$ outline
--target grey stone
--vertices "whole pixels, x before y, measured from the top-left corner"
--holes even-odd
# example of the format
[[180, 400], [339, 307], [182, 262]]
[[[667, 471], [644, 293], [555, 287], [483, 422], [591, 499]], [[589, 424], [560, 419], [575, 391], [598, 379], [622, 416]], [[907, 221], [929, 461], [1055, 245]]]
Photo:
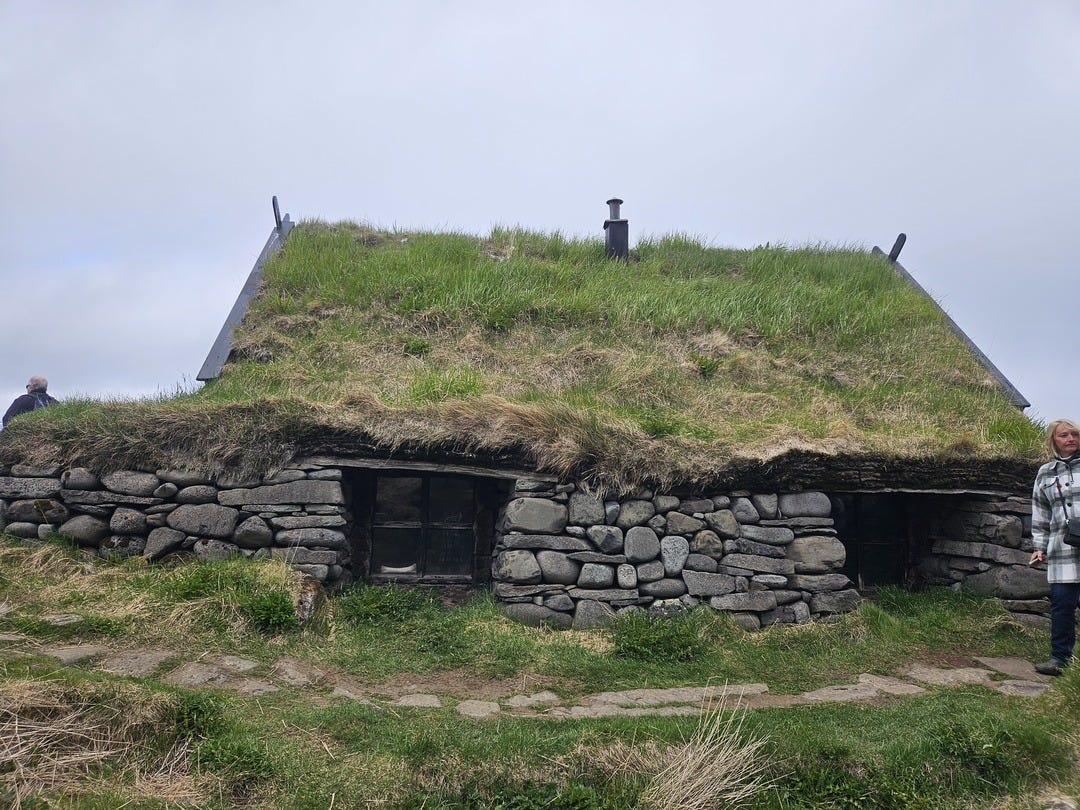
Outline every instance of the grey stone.
[[705, 514], [704, 519], [709, 528], [719, 536], [725, 538], [730, 538], [737, 537], [740, 532], [740, 527], [735, 515], [731, 510], [726, 509], [722, 509], [717, 511]]
[[39, 525], [49, 525], [26, 522], [16, 521], [8, 524], [4, 530], [7, 534], [26, 539], [39, 539]]
[[829, 517], [832, 511], [831, 502], [826, 494], [819, 492], [802, 492], [800, 493], [784, 493], [779, 495], [778, 504], [779, 513], [785, 517]]
[[711, 513], [717, 508], [711, 499], [705, 498], [690, 499], [683, 500], [677, 510], [685, 515], [691, 515], [707, 513]]
[[117, 535], [130, 535], [145, 534], [147, 530], [147, 518], [142, 512], [126, 507], [118, 507], [112, 516], [109, 523], [110, 531]]
[[720, 573], [726, 573], [736, 577], [748, 577], [753, 576], [755, 572], [749, 569], [741, 568], [734, 566], [719, 564], [717, 570]]
[[[66, 521], [60, 526], [59, 533], [76, 541], [79, 545], [97, 547], [103, 538], [110, 534], [108, 523], [97, 518], [87, 515], [78, 515]], [[11, 531], [10, 525], [7, 531]]]
[[247, 488], [229, 489], [218, 493], [218, 503], [228, 506], [238, 506], [248, 504], [330, 504], [339, 505], [345, 503], [341, 483], [336, 481], [303, 480], [288, 483]]
[[797, 538], [787, 547], [787, 558], [794, 562], [796, 573], [818, 574], [827, 573], [843, 568], [846, 558], [846, 552], [842, 543], [834, 537], [815, 535], [810, 535]]
[[153, 497], [165, 499], [171, 498], [176, 495], [179, 489], [176, 485], [170, 482], [164, 482], [155, 489], [152, 494]]
[[946, 540], [936, 540], [931, 549], [933, 553], [967, 557], [983, 560], [990, 560], [1001, 564], [1026, 565], [1031, 553], [1012, 548], [993, 544], [986, 542], [969, 542]]
[[783, 558], [786, 550], [780, 547], [743, 538], [735, 538], [724, 541], [723, 548], [725, 553], [732, 554], [736, 553], [778, 558]]
[[849, 612], [857, 607], [861, 597], [856, 589], [852, 589], [818, 593], [811, 597], [809, 608], [813, 613], [842, 613]]
[[822, 575], [796, 574], [788, 577], [788, 586], [793, 589], [811, 592], [832, 591], [844, 589], [851, 585], [851, 581], [844, 574], [835, 573]]
[[694, 535], [689, 545], [690, 553], [706, 556], [715, 559], [719, 559], [725, 555], [725, 543], [715, 531], [709, 530], [702, 530]]
[[689, 544], [685, 538], [680, 536], [666, 536], [660, 542], [660, 556], [667, 577], [677, 577], [683, 570], [685, 562], [689, 554]]
[[650, 528], [660, 536], [666, 534], [667, 521], [665, 515], [655, 515], [647, 521], [645, 525]]
[[582, 526], [591, 526], [605, 523], [605, 515], [603, 501], [597, 497], [583, 492], [574, 492], [569, 496], [568, 513], [568, 519], [570, 523]]
[[722, 510], [729, 509], [731, 504], [731, 499], [729, 496], [722, 494], [714, 494], [709, 496], [709, 499], [714, 503], [714, 510]]
[[143, 507], [151, 507], [161, 504], [161, 498], [120, 494], [112, 491], [94, 491], [70, 490], [64, 489], [59, 496], [65, 503], [79, 506], [81, 508], [87, 505], [125, 505]]
[[656, 495], [653, 499], [653, 504], [655, 509], [658, 514], [663, 514], [679, 507], [680, 501], [678, 497], [667, 495]]
[[758, 591], [756, 592], [734, 593], [713, 597], [709, 601], [710, 606], [718, 610], [741, 612], [749, 611], [760, 612], [776, 609], [776, 600], [774, 594], [770, 591]]
[[336, 514], [334, 515], [315, 515], [274, 517], [269, 520], [270, 525], [275, 529], [320, 528], [336, 528], [348, 525], [346, 520], [342, 515]]
[[614, 589], [596, 590], [575, 588], [570, 588], [569, 593], [570, 597], [577, 600], [593, 600], [607, 602], [629, 602], [638, 598], [639, 592], [634, 589]]
[[760, 520], [760, 516], [753, 504], [747, 497], [740, 497], [733, 500], [731, 509], [737, 521], [741, 524], [756, 523]]
[[751, 496], [751, 500], [761, 519], [773, 519], [777, 517], [778, 511], [778, 498], [776, 494], [755, 494]]
[[179, 487], [207, 484], [211, 483], [210, 477], [201, 474], [184, 471], [174, 470], [158, 470], [155, 474], [161, 480], [175, 485]]
[[4, 514], [5, 519], [12, 522], [18, 522], [59, 524], [65, 521], [69, 515], [67, 508], [59, 501], [52, 499], [34, 499], [32, 500], [16, 500], [9, 504]]
[[60, 494], [60, 481], [55, 478], [25, 478], [5, 476], [0, 476], [0, 498], [13, 499], [50, 499]]
[[526, 478], [517, 479], [515, 483], [515, 489], [524, 492], [534, 492], [553, 491], [553, 486], [551, 481], [535, 478]]
[[586, 551], [592, 550], [593, 546], [586, 540], [562, 536], [560, 537], [544, 535], [505, 535], [500, 542], [501, 547], [509, 550], [520, 549], [536, 550], [541, 549], [569, 552]]
[[515, 585], [503, 582], [493, 582], [492, 590], [497, 599], [519, 599], [550, 595], [557, 592], [564, 592], [565, 588], [561, 585], [555, 584]]
[[683, 579], [665, 578], [651, 582], [640, 583], [638, 587], [639, 592], [645, 596], [651, 596], [658, 599], [674, 599], [679, 597], [687, 592], [687, 587]]
[[220, 489], [252, 489], [258, 487], [261, 483], [261, 477], [257, 476], [243, 476], [236, 472], [227, 472], [217, 477], [216, 484]]
[[508, 531], [515, 530], [530, 533], [557, 535], [561, 533], [567, 524], [568, 516], [567, 507], [544, 498], [522, 498], [513, 499], [506, 507], [504, 528]]
[[125, 470], [108, 473], [101, 477], [101, 483], [109, 490], [116, 493], [141, 497], [151, 496], [154, 491], [161, 483], [157, 476], [149, 473]]
[[766, 588], [784, 588], [787, 584], [787, 577], [775, 574], [756, 574], [751, 578], [751, 582], [762, 586]]
[[562, 629], [569, 629], [572, 623], [572, 618], [568, 613], [554, 610], [548, 607], [536, 605], [529, 603], [502, 604], [501, 608], [505, 615], [518, 622], [531, 626], [550, 625]]
[[[161, 503], [154, 505], [143, 508], [144, 513], [148, 515], [166, 514], [175, 510], [178, 506], [178, 504], [172, 503]], [[81, 508], [85, 511], [85, 507]]]
[[688, 593], [693, 596], [702, 597], [710, 597], [732, 593], [735, 588], [734, 577], [725, 574], [700, 572], [688, 570], [683, 570], [683, 577]]
[[319, 470], [313, 470], [307, 473], [307, 477], [312, 480], [325, 480], [338, 481], [342, 480], [342, 471], [339, 469], [323, 469]]
[[179, 489], [175, 496], [176, 503], [185, 504], [199, 504], [214, 503], [217, 501], [218, 491], [216, 487], [209, 485], [195, 485]]
[[669, 534], [692, 534], [705, 528], [705, 522], [677, 511], [673, 511], [668, 513], [666, 520], [666, 532]]
[[334, 565], [338, 563], [338, 552], [333, 550], [315, 550], [300, 546], [287, 548], [279, 547], [271, 549], [271, 555], [273, 559], [280, 560], [291, 565]]
[[773, 593], [777, 601], [777, 605], [782, 605], [802, 601], [802, 592], [798, 591], [782, 589], [773, 589]]
[[618, 566], [616, 570], [616, 579], [618, 587], [622, 589], [632, 589], [638, 587], [638, 579], [636, 567], [627, 563], [623, 563]]
[[17, 477], [46, 477], [50, 478], [60, 476], [61, 467], [58, 465], [51, 465], [42, 467], [26, 464], [16, 463], [11, 466], [10, 471], [11, 475]]
[[573, 610], [575, 605], [574, 601], [566, 593], [558, 593], [556, 594], [542, 597], [542, 605], [553, 610], [568, 612]]
[[1044, 597], [1050, 594], [1045, 572], [1025, 566], [1001, 566], [983, 573], [967, 576], [962, 583], [963, 589], [977, 594], [993, 596], [1001, 598], [1026, 600]]
[[193, 545], [192, 550], [201, 561], [215, 561], [226, 560], [240, 553], [239, 547], [233, 544], [210, 538], [199, 538]]
[[724, 565], [751, 570], [756, 573], [794, 574], [794, 565], [792, 561], [785, 559], [780, 559], [755, 555], [739, 554], [728, 554], [721, 560]]
[[534, 554], [530, 551], [524, 550], [512, 550], [499, 553], [493, 562], [492, 574], [495, 579], [518, 584], [536, 584], [541, 582], [542, 572]]
[[238, 510], [216, 504], [184, 504], [168, 514], [167, 521], [168, 526], [191, 535], [220, 539], [230, 538], [233, 534], [239, 517]]
[[150, 560], [156, 560], [179, 548], [185, 538], [184, 533], [173, 529], [163, 527], [154, 529], [150, 532], [142, 555]]
[[627, 562], [625, 555], [619, 554], [605, 554], [597, 552], [572, 552], [566, 555], [571, 560], [581, 563], [600, 563], [610, 565], [619, 565]]
[[252, 516], [239, 524], [236, 528], [232, 539], [234, 543], [244, 549], [256, 549], [269, 546], [273, 543], [274, 533], [262, 518]]
[[580, 526], [568, 525], [564, 531], [567, 535], [578, 538], [583, 538], [587, 537], [586, 529]]
[[610, 587], [615, 581], [615, 571], [611, 566], [594, 563], [587, 563], [582, 566], [577, 583], [581, 588], [593, 588], [602, 589]]
[[664, 567], [662, 562], [658, 560], [652, 560], [636, 566], [637, 577], [640, 582], [651, 582], [664, 578]]
[[[634, 563], [650, 561], [657, 558], [660, 553], [660, 542], [656, 534], [652, 529], [641, 526], [632, 526], [625, 535], [624, 550], [628, 562]], [[651, 502], [641, 502], [648, 503], [652, 507]]]
[[143, 536], [126, 535], [114, 534], [101, 540], [99, 547], [100, 555], [107, 557], [115, 557], [122, 558], [143, 555], [147, 542], [147, 538]]
[[617, 526], [625, 531], [635, 527], [643, 526], [655, 513], [655, 508], [650, 500], [628, 500], [621, 504], [618, 517], [615, 522]]
[[592, 599], [581, 599], [576, 605], [573, 618], [573, 629], [588, 629], [609, 624], [614, 618], [614, 612], [609, 605]]
[[306, 471], [295, 469], [284, 469], [276, 472], [271, 475], [263, 477], [263, 484], [281, 484], [290, 483], [294, 481], [303, 480], [308, 477]]
[[764, 519], [760, 521], [760, 525], [765, 526], [783, 526], [797, 530], [811, 528], [824, 528], [834, 526], [835, 522], [831, 517], [818, 518], [812, 517], [791, 517], [793, 518], [773, 519]]
[[598, 525], [587, 528], [587, 535], [590, 541], [601, 551], [605, 553], [622, 553], [623, 549], [624, 537], [622, 529], [614, 526]]
[[312, 547], [320, 547], [344, 550], [349, 550], [350, 544], [344, 533], [334, 529], [314, 528], [303, 528], [275, 532], [274, 539], [275, 543], [280, 546], [293, 546], [300, 545]]
[[605, 518], [605, 522], [610, 525], [615, 523], [619, 515], [621, 507], [618, 501], [604, 501]]
[[766, 527], [751, 525], [744, 525], [741, 529], [741, 538], [772, 545], [782, 546], [790, 544], [795, 538], [794, 532], [790, 528], [782, 527]]
[[734, 623], [743, 629], [749, 632], [755, 631], [760, 629], [761, 625], [759, 617], [753, 613], [732, 613], [731, 617]]
[[37, 538], [41, 540], [47, 540], [51, 534], [55, 531], [57, 527], [51, 524], [44, 523], [42, 524], [37, 524]]
[[949, 539], [991, 543], [1017, 549], [1021, 544], [1023, 532], [1023, 522], [1020, 517], [1012, 515], [962, 512], [954, 512], [948, 516], [944, 522], [944, 531]]
[[709, 556], [698, 553], [690, 553], [684, 565], [684, 570], [689, 570], [710, 573], [715, 573], [718, 569], [718, 565], [717, 560]]
[[543, 582], [563, 584], [576, 584], [582, 566], [567, 557], [565, 553], [551, 550], [538, 550], [535, 554], [535, 558], [540, 568]]
[[61, 486], [66, 489], [87, 490], [96, 490], [101, 486], [99, 478], [86, 468], [80, 467], [68, 469], [61, 474], [60, 479]]

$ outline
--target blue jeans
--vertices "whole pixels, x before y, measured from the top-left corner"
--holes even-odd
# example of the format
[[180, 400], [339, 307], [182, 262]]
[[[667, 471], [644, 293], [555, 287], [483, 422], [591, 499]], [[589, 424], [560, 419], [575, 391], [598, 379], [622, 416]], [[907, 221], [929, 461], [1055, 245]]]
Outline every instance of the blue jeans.
[[1072, 657], [1076, 634], [1076, 611], [1080, 596], [1080, 583], [1050, 583], [1051, 612], [1051, 657], [1067, 663]]

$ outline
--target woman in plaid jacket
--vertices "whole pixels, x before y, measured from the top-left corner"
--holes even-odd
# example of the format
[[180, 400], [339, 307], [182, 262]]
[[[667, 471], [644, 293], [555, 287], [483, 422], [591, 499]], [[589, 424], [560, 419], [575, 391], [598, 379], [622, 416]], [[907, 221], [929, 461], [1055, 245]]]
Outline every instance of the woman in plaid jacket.
[[1032, 534], [1034, 550], [1028, 564], [1046, 562], [1051, 602], [1051, 658], [1034, 666], [1037, 671], [1048, 675], [1059, 675], [1072, 658], [1076, 632], [1076, 610], [1080, 597], [1080, 547], [1068, 545], [1064, 541], [1070, 516], [1080, 522], [1080, 502], [1074, 510], [1073, 502], [1080, 501], [1080, 426], [1071, 420], [1059, 419], [1051, 422], [1047, 430], [1046, 448], [1052, 459], [1040, 467], [1034, 483], [1032, 499]]

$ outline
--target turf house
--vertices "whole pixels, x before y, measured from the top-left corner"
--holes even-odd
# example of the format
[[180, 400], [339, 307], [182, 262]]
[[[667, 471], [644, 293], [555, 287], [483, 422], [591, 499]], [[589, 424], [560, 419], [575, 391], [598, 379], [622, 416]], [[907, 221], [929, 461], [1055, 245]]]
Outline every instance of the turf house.
[[598, 240], [497, 228], [486, 236], [382, 230], [353, 223], [300, 222], [280, 217], [275, 199], [275, 227], [202, 370], [202, 389], [152, 401], [76, 401], [24, 415], [0, 433], [0, 528], [31, 541], [57, 531], [100, 555], [142, 555], [151, 560], [242, 555], [278, 557], [332, 589], [355, 580], [491, 590], [509, 615], [523, 622], [580, 627], [605, 621], [617, 611], [645, 609], [658, 615], [705, 603], [752, 629], [778, 622], [804, 622], [849, 610], [883, 584], [940, 584], [995, 596], [1017, 615], [1039, 623], [1048, 610], [1044, 574], [1027, 566], [1031, 485], [1042, 432], [1022, 414], [1027, 402], [896, 261], [899, 252], [819, 247], [715, 248], [681, 236], [645, 239], [632, 246], [616, 199]]

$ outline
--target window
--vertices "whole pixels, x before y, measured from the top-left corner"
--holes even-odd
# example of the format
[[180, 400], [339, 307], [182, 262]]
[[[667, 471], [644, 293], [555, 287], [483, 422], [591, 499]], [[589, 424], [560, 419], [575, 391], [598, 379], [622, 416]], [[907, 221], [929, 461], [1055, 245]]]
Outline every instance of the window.
[[474, 569], [476, 502], [474, 484], [471, 479], [447, 476], [384, 475], [377, 478], [372, 516], [371, 549], [371, 576], [381, 578], [472, 578]]

